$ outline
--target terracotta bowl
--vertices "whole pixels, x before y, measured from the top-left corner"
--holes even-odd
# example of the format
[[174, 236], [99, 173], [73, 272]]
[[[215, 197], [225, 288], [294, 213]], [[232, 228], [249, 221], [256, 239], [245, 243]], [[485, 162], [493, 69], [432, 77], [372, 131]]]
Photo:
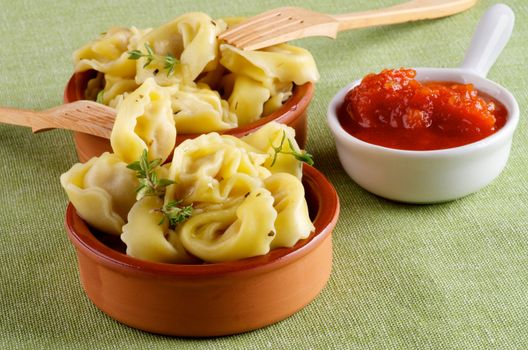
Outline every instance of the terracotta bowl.
[[312, 301], [324, 287], [330, 275], [332, 262], [332, 251], [331, 234], [339, 214], [339, 200], [334, 188], [322, 174], [313, 167], [305, 165], [303, 182], [309, 209], [315, 228], [310, 237], [297, 243], [294, 247], [274, 249], [267, 255], [230, 262], [194, 265], [183, 265], [148, 262], [125, 255], [118, 237], [101, 234], [92, 229], [79, 217], [71, 203], [66, 210], [66, 226], [69, 238], [75, 247], [79, 265], [80, 277], [84, 290], [92, 302], [107, 315], [129, 326], [147, 331], [166, 335], [200, 337], [226, 335], [249, 331], [272, 324], [288, 317]]
[[[268, 122], [273, 121], [289, 125], [296, 130], [296, 139], [300, 147], [304, 148], [307, 137], [307, 108], [313, 96], [314, 90], [314, 86], [311, 82], [295, 88], [291, 97], [281, 108], [268, 116], [257, 121], [244, 126], [227, 130], [222, 133], [241, 137], [246, 135], [255, 131]], [[78, 156], [80, 161], [84, 162], [107, 151], [112, 152], [109, 140], [95, 136], [78, 132], [74, 132], [74, 140]], [[64, 103], [77, 101], [85, 98], [85, 90], [88, 81], [95, 76], [96, 72], [94, 70], [78, 73], [74, 73], [67, 84], [64, 93]], [[177, 145], [185, 140], [196, 137], [200, 134], [178, 134], [176, 140]]]

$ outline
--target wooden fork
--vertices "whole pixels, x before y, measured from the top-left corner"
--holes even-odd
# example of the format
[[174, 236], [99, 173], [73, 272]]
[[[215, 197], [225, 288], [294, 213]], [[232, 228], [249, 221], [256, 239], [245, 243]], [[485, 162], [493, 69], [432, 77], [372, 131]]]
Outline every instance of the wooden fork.
[[358, 28], [399, 23], [424, 19], [438, 18], [461, 12], [473, 6], [478, 0], [413, 0], [387, 8], [339, 15], [330, 15], [314, 12], [306, 9], [294, 7], [285, 7], [272, 10], [253, 17], [231, 28], [219, 35], [220, 39], [224, 40], [228, 43], [245, 50], [253, 50], [301, 38], [312, 36], [324, 36], [335, 38], [338, 32]]
[[85, 100], [81, 100], [71, 103], [64, 104], [50, 109], [42, 111], [37, 111], [0, 107], [0, 123], [31, 127], [33, 132], [38, 132], [53, 129], [66, 129], [85, 133], [109, 139], [114, 122], [116, 113], [115, 109], [92, 101]]

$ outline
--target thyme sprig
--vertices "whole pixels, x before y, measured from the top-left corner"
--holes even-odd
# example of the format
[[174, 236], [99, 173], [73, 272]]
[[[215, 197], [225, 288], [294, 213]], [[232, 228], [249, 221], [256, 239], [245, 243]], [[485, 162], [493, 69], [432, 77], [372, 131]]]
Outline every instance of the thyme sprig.
[[148, 53], [144, 53], [141, 51], [136, 49], [128, 52], [129, 56], [128, 59], [135, 60], [137, 60], [143, 57], [147, 58], [146, 59], [146, 63], [143, 65], [143, 69], [144, 68], [151, 64], [154, 60], [156, 55], [154, 53], [152, 49], [148, 43], [145, 43], [144, 45], [147, 52]]
[[155, 171], [156, 167], [161, 166], [162, 159], [160, 158], [149, 161], [148, 158], [148, 154], [147, 150], [144, 150], [139, 160], [127, 165], [127, 168], [136, 171], [136, 176], [139, 180], [139, 184], [136, 190], [136, 198], [138, 200], [146, 196], [158, 196], [162, 197], [165, 193], [165, 188], [175, 182], [168, 179], [160, 179]]
[[[166, 187], [176, 182], [169, 179], [159, 178], [156, 172], [156, 168], [161, 165], [162, 159], [160, 158], [149, 161], [147, 150], [143, 150], [139, 160], [127, 165], [127, 168], [136, 171], [136, 176], [139, 180], [139, 184], [136, 190], [136, 199], [139, 200], [146, 196], [157, 196], [161, 198], [165, 195]], [[162, 213], [163, 216], [158, 225], [163, 224], [167, 219], [169, 224], [169, 229], [174, 229], [186, 220], [192, 215], [193, 209], [192, 205], [180, 207], [182, 200], [172, 200], [159, 209], [154, 210]]]
[[[277, 157], [279, 153], [292, 155], [298, 160], [312, 166], [314, 163], [313, 156], [305, 151], [297, 152], [294, 147], [292, 141], [286, 137], [286, 132], [284, 131], [279, 145], [275, 146], [270, 141], [270, 144], [274, 151], [275, 152], [270, 166], [271, 168], [275, 164]], [[291, 151], [286, 151], [283, 149], [285, 140], [287, 140]]]
[[96, 97], [96, 102], [99, 103], [104, 104], [104, 93], [105, 93], [104, 89], [99, 91]]
[[167, 71], [167, 76], [170, 76], [174, 71], [175, 66], [178, 62], [179, 64], [179, 60], [174, 57], [170, 52], [169, 54], [165, 56], [164, 61], [164, 69], [168, 70]]
[[160, 225], [164, 223], [167, 218], [169, 224], [169, 228], [173, 229], [177, 227], [177, 226], [185, 221], [192, 215], [193, 211], [193, 205], [184, 206], [180, 206], [182, 201], [180, 200], [173, 200], [168, 203], [161, 208], [161, 211], [164, 215], [159, 223]]
[[155, 54], [153, 50], [148, 43], [145, 43], [145, 48], [148, 53], [144, 53], [140, 50], [133, 50], [128, 52], [128, 59], [137, 60], [143, 57], [147, 59], [143, 67], [144, 68], [150, 65], [154, 60], [158, 60], [164, 62], [164, 67], [167, 71], [167, 77], [173, 74], [176, 63], [177, 64], [180, 62], [175, 56], [170, 53], [164, 56]]

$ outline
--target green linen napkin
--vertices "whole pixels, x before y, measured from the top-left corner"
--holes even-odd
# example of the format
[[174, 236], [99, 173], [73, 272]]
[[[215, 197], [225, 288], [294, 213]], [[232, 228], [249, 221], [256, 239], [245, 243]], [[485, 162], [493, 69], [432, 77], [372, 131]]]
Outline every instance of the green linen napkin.
[[[479, 18], [494, 1], [481, 0], [472, 10], [443, 19], [352, 31], [340, 34], [337, 40], [311, 38], [296, 42], [312, 51], [322, 75], [310, 108], [308, 151], [315, 155], [316, 165], [334, 184], [341, 198], [341, 215], [334, 233], [334, 269], [328, 285], [314, 302], [290, 318], [269, 327], [240, 335], [199, 340], [158, 336], [124, 326], [106, 316], [87, 299], [79, 282], [75, 254], [62, 225], [67, 200], [59, 184], [59, 178], [76, 160], [71, 134], [64, 130], [34, 135], [26, 128], [0, 125], [0, 349], [7, 349], [342, 349], [528, 349], [528, 158], [527, 127], [528, 77], [526, 71], [528, 4], [525, 0], [506, 0], [518, 16], [512, 38], [488, 76], [511, 90], [521, 106], [521, 121], [515, 136], [510, 161], [498, 179], [476, 194], [445, 204], [417, 206], [394, 203], [367, 193], [350, 180], [340, 166], [325, 118], [326, 105], [337, 90], [353, 80], [388, 67], [415, 66], [452, 67], [459, 64]], [[63, 87], [72, 71], [71, 55], [74, 50], [111, 26], [156, 26], [185, 12], [204, 11], [215, 17], [255, 14], [264, 10], [286, 5], [301, 6], [329, 13], [344, 13], [397, 4], [399, 0], [318, 0], [262, 1], [253, 0], [133, 1], [0, 0], [0, 105], [38, 109], [44, 109], [61, 103]]]

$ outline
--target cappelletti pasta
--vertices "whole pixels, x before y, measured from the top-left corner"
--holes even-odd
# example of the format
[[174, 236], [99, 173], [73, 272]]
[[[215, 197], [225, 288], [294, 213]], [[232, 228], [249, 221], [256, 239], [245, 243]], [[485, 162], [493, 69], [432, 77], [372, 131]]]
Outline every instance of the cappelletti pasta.
[[118, 106], [126, 95], [130, 94], [149, 79], [154, 79], [159, 86], [170, 87], [173, 113], [178, 133], [203, 133], [224, 130], [248, 124], [279, 109], [291, 95], [294, 86], [317, 81], [319, 76], [313, 57], [307, 50], [287, 44], [282, 44], [254, 51], [244, 51], [220, 41], [217, 36], [227, 29], [228, 25], [239, 21], [231, 19], [212, 19], [203, 12], [186, 13], [157, 28], [141, 30], [136, 28], [112, 28], [95, 40], [84, 46], [74, 53], [75, 70], [79, 72], [93, 69], [100, 73], [89, 82], [86, 97], [114, 107]]
[[160, 85], [172, 85], [176, 83], [192, 84], [199, 74], [212, 70], [217, 66], [215, 59], [217, 55], [218, 45], [216, 37], [220, 31], [226, 27], [222, 22], [214, 22], [207, 14], [196, 12], [185, 14], [151, 31], [138, 41], [138, 49], [146, 53], [146, 46], [151, 47], [155, 54], [165, 56], [169, 54], [179, 59], [180, 63], [175, 68], [173, 74], [159, 74], [165, 69], [163, 60], [155, 60], [150, 65], [145, 65], [147, 58], [142, 56], [137, 62], [138, 73], [136, 77], [137, 82], [141, 83], [149, 77], [154, 77]]
[[122, 227], [126, 221], [128, 213], [135, 201], [135, 192], [138, 182], [133, 171], [127, 168], [125, 163], [116, 154], [105, 153], [99, 157], [90, 159], [86, 164], [76, 164], [67, 172], [61, 175], [60, 181], [68, 196], [70, 201], [74, 206], [81, 217], [92, 226], [108, 234], [121, 235]]
[[294, 157], [286, 153], [278, 153], [274, 152], [274, 147], [282, 147], [283, 151], [288, 152], [300, 152], [300, 149], [296, 142], [291, 141], [295, 139], [295, 130], [276, 123], [268, 123], [255, 132], [242, 138], [243, 141], [252, 146], [261, 152], [267, 153], [269, 156], [266, 160], [264, 165], [273, 173], [279, 173], [283, 172], [292, 174], [300, 180], [302, 176], [302, 163]]
[[[77, 164], [61, 176], [61, 184], [78, 213], [89, 225], [101, 231], [120, 236], [126, 247], [126, 253], [132, 257], [156, 262], [185, 264], [229, 261], [267, 254], [271, 249], [294, 246], [298, 241], [307, 238], [314, 229], [309, 215], [302, 182], [302, 161], [311, 156], [301, 151], [295, 139], [295, 130], [283, 124], [268, 123], [252, 134], [239, 138], [214, 132], [249, 124], [278, 109], [291, 96], [294, 86], [318, 80], [318, 73], [313, 59], [307, 50], [283, 44], [256, 51], [244, 51], [219, 41], [218, 35], [237, 20], [213, 20], [205, 13], [188, 13], [154, 29], [113, 28], [74, 53], [76, 71], [95, 70], [99, 72], [87, 84], [86, 96], [116, 108], [117, 114], [111, 136], [112, 153], [106, 153], [83, 164]], [[175, 147], [177, 132], [202, 134]]]
[[190, 86], [184, 86], [180, 89], [175, 89], [171, 95], [171, 104], [175, 122], [178, 127], [178, 132], [183, 133], [206, 133], [212, 130], [219, 131], [237, 127], [237, 118], [236, 114], [230, 111], [227, 101], [223, 100], [217, 92], [212, 90], [199, 83], [196, 87]]
[[167, 200], [180, 198], [189, 203], [198, 202], [220, 203], [225, 201], [230, 197], [243, 195], [258, 187], [262, 187], [262, 180], [270, 175], [270, 171], [262, 165], [269, 156], [257, 152], [259, 151], [240, 147], [240, 141], [234, 137], [226, 135], [222, 136], [216, 133], [209, 133], [192, 140], [186, 140], [175, 149], [168, 177], [179, 185], [170, 186], [167, 190]]
[[[146, 157], [138, 162], [127, 165], [119, 155], [106, 153], [83, 164], [76, 164], [66, 173], [61, 176], [61, 183], [78, 212], [91, 226], [108, 233], [120, 235], [127, 248], [125, 253], [140, 259], [168, 263], [222, 262], [266, 254], [272, 249], [280, 247], [292, 247], [298, 240], [307, 238], [314, 228], [309, 216], [303, 188], [298, 170], [300, 163], [288, 150], [283, 154], [272, 155], [265, 146], [267, 137], [270, 144], [277, 135], [282, 135], [294, 149], [298, 149], [293, 129], [281, 124], [273, 123], [245, 138], [249, 141], [215, 133], [205, 134], [195, 139], [186, 140], [174, 149], [172, 161], [160, 167], [161, 161], [151, 160]], [[166, 187], [164, 191], [156, 190], [136, 199], [136, 189], [151, 181], [159, 184], [162, 177]], [[192, 210], [184, 218], [173, 225], [167, 211], [171, 206], [176, 213], [187, 209]], [[155, 173], [147, 182], [132, 170], [140, 169]], [[269, 159], [280, 155], [290, 159], [291, 163], [281, 158], [282, 165], [270, 163]], [[120, 109], [136, 97], [133, 93], [126, 98]], [[128, 134], [129, 130], [116, 128], [114, 132]], [[157, 164], [154, 169], [148, 167], [152, 162]], [[280, 165], [282, 171], [273, 168]]]
[[135, 91], [126, 97], [119, 106], [111, 135], [111, 145], [114, 152], [126, 162], [130, 163], [139, 158], [143, 150], [147, 149], [152, 158], [161, 158], [163, 162], [169, 155], [176, 143], [176, 129], [172, 113], [170, 100], [167, 89], [157, 85], [154, 79], [149, 78]]
[[[292, 173], [275, 171], [268, 161], [272, 156], [264, 146], [266, 137], [273, 137], [277, 134], [284, 135], [296, 147], [293, 128], [271, 122], [271, 126], [247, 137], [257, 146], [231, 136], [210, 133], [191, 140], [187, 140], [175, 148], [167, 178], [175, 182], [168, 187], [164, 197], [164, 204], [180, 199], [182, 205], [194, 205], [194, 211], [190, 218], [176, 227], [174, 234], [179, 239], [174, 241], [192, 255], [204, 261], [211, 262], [227, 261], [265, 254], [271, 249], [279, 247], [291, 247], [300, 239], [307, 238], [314, 227], [310, 220], [303, 187], [300, 181], [298, 170], [299, 161], [289, 154], [281, 155], [293, 159], [294, 166], [284, 166], [284, 170], [292, 169]], [[146, 230], [134, 229], [134, 234], [139, 239], [133, 240], [128, 226], [135, 222], [137, 215], [145, 215], [131, 211], [128, 218], [130, 223], [125, 226], [125, 236], [129, 254], [143, 257], [148, 256], [142, 252], [146, 248], [135, 244], [151, 234]], [[163, 238], [158, 228], [159, 251], [165, 250], [171, 238]], [[150, 245], [149, 250], [155, 249]]]
[[136, 47], [138, 40], [146, 34], [150, 29], [144, 30], [140, 30], [134, 27], [128, 28], [115, 27], [111, 28], [97, 39], [87, 44], [79, 49], [74, 53], [75, 71], [84, 71], [89, 69], [93, 69], [99, 72], [123, 78], [134, 78], [136, 74], [136, 63], [128, 59], [128, 51]]
[[275, 234], [274, 225], [277, 213], [273, 206], [274, 200], [269, 191], [263, 188], [257, 188], [241, 199], [240, 204], [225, 208], [208, 208], [193, 216], [180, 227], [178, 231], [184, 246], [194, 255], [208, 262], [217, 262], [234, 260], [261, 255], [268, 253]]
[[197, 260], [189, 255], [181, 243], [179, 236], [172, 230], [170, 230], [167, 223], [159, 224], [164, 215], [160, 212], [156, 210], [162, 206], [163, 199], [151, 196], [145, 197], [135, 203], [129, 213], [129, 220], [127, 224], [123, 226], [123, 232], [121, 236], [122, 241], [127, 244], [127, 254], [145, 260], [169, 263], [190, 263]]

